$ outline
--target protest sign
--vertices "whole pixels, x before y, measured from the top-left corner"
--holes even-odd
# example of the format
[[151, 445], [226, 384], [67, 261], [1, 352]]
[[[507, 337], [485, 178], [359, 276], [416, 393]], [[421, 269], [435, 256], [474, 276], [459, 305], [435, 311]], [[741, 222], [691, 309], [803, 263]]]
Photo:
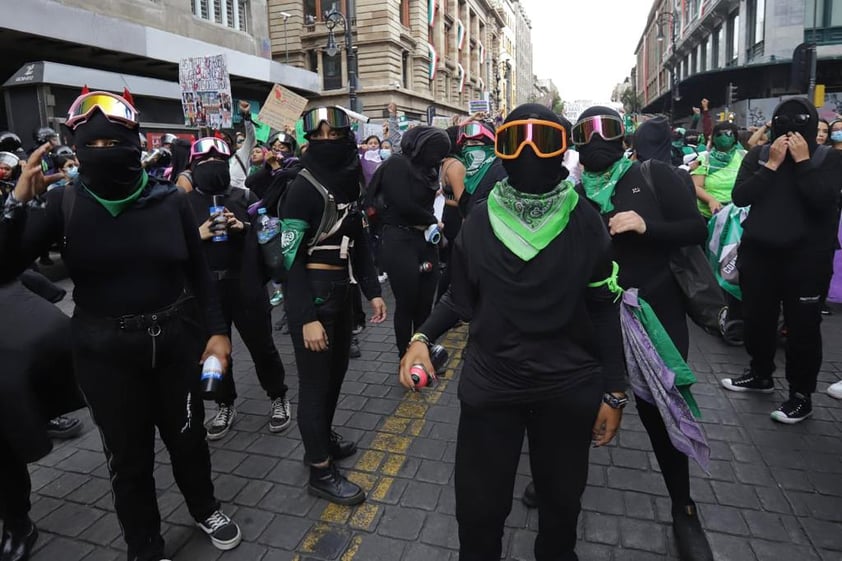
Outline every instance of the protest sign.
[[280, 85], [275, 84], [266, 99], [258, 116], [258, 120], [262, 123], [266, 124], [277, 130], [282, 131], [287, 127], [292, 125], [298, 120], [307, 104], [308, 100], [301, 96]]
[[232, 101], [229, 77], [225, 55], [210, 56], [182, 59], [179, 64], [179, 82], [181, 90], [185, 125], [192, 127], [208, 127], [215, 130], [232, 127]]

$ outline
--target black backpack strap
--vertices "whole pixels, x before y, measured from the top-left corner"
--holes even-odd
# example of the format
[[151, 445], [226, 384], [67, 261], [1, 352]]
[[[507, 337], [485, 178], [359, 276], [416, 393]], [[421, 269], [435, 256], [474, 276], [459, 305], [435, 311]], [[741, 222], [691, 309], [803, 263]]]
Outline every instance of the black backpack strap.
[[64, 191], [62, 195], [61, 208], [63, 219], [63, 226], [62, 249], [64, 249], [67, 245], [67, 234], [69, 230], [69, 226], [73, 213], [77, 196], [77, 188], [75, 183], [69, 183], [64, 187]]
[[640, 170], [644, 180], [644, 182], [659, 203], [657, 192], [655, 188], [654, 181], [652, 174], [651, 165], [652, 159], [642, 162], [640, 166]]

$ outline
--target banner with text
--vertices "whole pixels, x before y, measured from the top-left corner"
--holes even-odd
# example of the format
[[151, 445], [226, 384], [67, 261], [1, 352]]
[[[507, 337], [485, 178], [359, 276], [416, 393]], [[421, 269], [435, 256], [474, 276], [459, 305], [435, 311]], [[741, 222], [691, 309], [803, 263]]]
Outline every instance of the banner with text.
[[301, 96], [280, 85], [275, 84], [266, 99], [258, 116], [259, 121], [270, 126], [274, 129], [282, 131], [287, 127], [293, 127], [296, 122], [301, 116], [308, 102], [307, 98]]
[[181, 90], [185, 125], [192, 127], [208, 127], [215, 130], [232, 127], [232, 101], [229, 74], [225, 55], [210, 56], [182, 59], [179, 64], [179, 82]]

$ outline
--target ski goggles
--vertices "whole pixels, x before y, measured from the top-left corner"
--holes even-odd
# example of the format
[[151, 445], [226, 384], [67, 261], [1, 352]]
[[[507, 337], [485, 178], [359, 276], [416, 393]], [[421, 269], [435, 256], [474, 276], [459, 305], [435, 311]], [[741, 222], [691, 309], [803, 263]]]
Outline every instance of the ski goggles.
[[624, 124], [622, 120], [616, 117], [604, 115], [596, 115], [598, 116], [589, 117], [577, 123], [572, 127], [571, 134], [571, 139], [574, 145], [583, 145], [590, 142], [594, 134], [599, 134], [604, 140], [609, 141], [617, 140], [623, 138], [625, 134]]
[[808, 123], [811, 117], [809, 114], [798, 114], [792, 115], [788, 114], [784, 114], [773, 117], [773, 123], [782, 127], [802, 126]]
[[213, 137], [205, 137], [197, 140], [191, 145], [190, 156], [190, 161], [202, 158], [207, 156], [214, 152], [219, 156], [225, 159], [229, 159], [232, 156], [230, 147], [224, 140]]
[[106, 92], [97, 91], [82, 95], [75, 100], [68, 111], [68, 116], [65, 124], [68, 128], [73, 129], [89, 120], [95, 109], [99, 109], [102, 114], [111, 122], [133, 129], [137, 127], [139, 112], [127, 100], [120, 96]]
[[303, 130], [308, 133], [318, 130], [322, 123], [327, 123], [331, 129], [335, 129], [350, 128], [351, 125], [349, 115], [342, 109], [335, 106], [327, 106], [312, 109], [304, 113], [302, 117], [303, 123]]
[[478, 122], [472, 122], [461, 125], [457, 135], [457, 144], [462, 144], [467, 140], [481, 140], [485, 138], [493, 142], [495, 141], [495, 136], [492, 130]]
[[552, 158], [563, 154], [567, 148], [567, 131], [561, 124], [549, 121], [533, 119], [519, 120], [506, 123], [497, 129], [495, 144], [495, 153], [498, 158], [505, 160], [510, 160], [518, 158], [526, 145], [531, 146], [536, 155], [542, 158]]

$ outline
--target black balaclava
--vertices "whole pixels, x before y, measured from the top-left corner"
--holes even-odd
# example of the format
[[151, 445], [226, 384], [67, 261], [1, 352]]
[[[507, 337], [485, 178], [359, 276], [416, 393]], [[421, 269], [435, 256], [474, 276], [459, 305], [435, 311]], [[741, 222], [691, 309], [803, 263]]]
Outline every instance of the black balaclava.
[[[119, 124], [111, 123], [99, 110], [95, 110], [88, 121], [79, 125], [72, 131], [79, 167], [79, 176], [84, 186], [103, 199], [115, 201], [125, 199], [137, 190], [143, 173], [141, 162], [141, 149], [137, 126], [131, 129]], [[120, 143], [114, 147], [101, 148], [91, 147], [87, 144], [98, 139], [116, 140]]]
[[[595, 134], [589, 143], [577, 147], [580, 156], [579, 160], [586, 170], [596, 172], [605, 170], [624, 156], [623, 138], [607, 142], [600, 134]], [[602, 106], [595, 106], [587, 109], [580, 116], [577, 123], [589, 117], [600, 116], [610, 116], [622, 120], [618, 112], [610, 108]]]
[[349, 202], [356, 199], [359, 195], [359, 183], [362, 172], [356, 141], [353, 132], [347, 130], [345, 135], [335, 140], [319, 139], [308, 139], [308, 147], [301, 157], [301, 164], [310, 171], [332, 192], [340, 198], [339, 202]]
[[419, 126], [411, 129], [404, 134], [401, 140], [401, 147], [402, 155], [409, 159], [414, 175], [427, 183], [431, 189], [438, 189], [438, 167], [442, 161], [451, 152], [451, 142], [445, 130], [427, 126]]
[[[817, 145], [818, 116], [816, 108], [805, 98], [791, 98], [780, 103], [774, 111], [772, 121], [772, 135], [770, 139], [770, 143], [780, 136], [790, 132], [799, 132], [808, 144], [811, 155], [815, 152]], [[796, 123], [798, 115], [808, 115], [809, 119], [803, 123]], [[791, 155], [787, 152], [787, 158], [791, 159]]]
[[178, 175], [184, 171], [189, 167], [189, 161], [191, 144], [189, 141], [179, 138], [178, 138], [171, 144], [172, 162], [172, 170], [170, 176], [173, 182], [177, 179]]
[[642, 162], [651, 159], [671, 164], [672, 134], [672, 130], [666, 118], [662, 117], [656, 117], [646, 121], [640, 125], [634, 134], [633, 146], [636, 153], [638, 161]]
[[460, 149], [457, 143], [458, 138], [459, 126], [452, 126], [445, 129], [446, 134], [447, 134], [451, 144], [451, 147], [448, 156], [454, 157], [460, 155]]
[[[548, 192], [555, 188], [567, 175], [567, 171], [563, 166], [564, 154], [551, 158], [542, 158], [535, 154], [531, 146], [525, 146], [518, 158], [511, 160], [502, 160], [503, 166], [507, 173], [509, 183], [517, 190], [524, 193], [539, 194]], [[559, 117], [545, 106], [538, 104], [524, 104], [515, 108], [507, 117], [503, 124], [517, 120], [536, 119], [563, 124]]]
[[225, 193], [229, 188], [231, 183], [229, 162], [226, 160], [204, 160], [192, 162], [192, 177], [197, 189], [204, 193], [212, 195], [219, 195]]

